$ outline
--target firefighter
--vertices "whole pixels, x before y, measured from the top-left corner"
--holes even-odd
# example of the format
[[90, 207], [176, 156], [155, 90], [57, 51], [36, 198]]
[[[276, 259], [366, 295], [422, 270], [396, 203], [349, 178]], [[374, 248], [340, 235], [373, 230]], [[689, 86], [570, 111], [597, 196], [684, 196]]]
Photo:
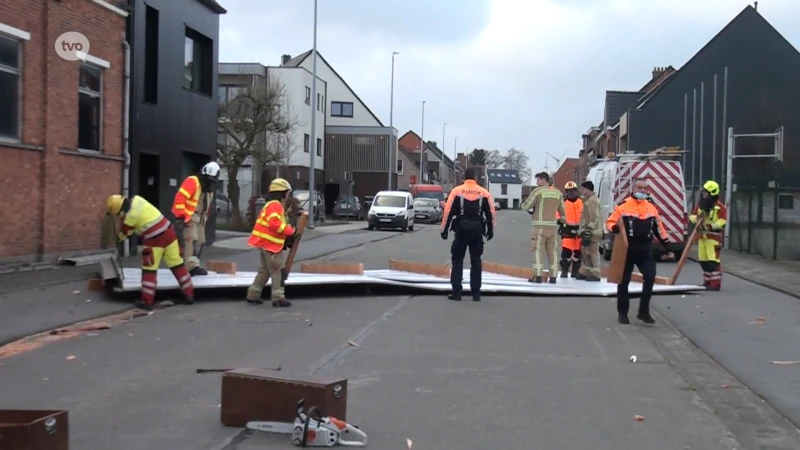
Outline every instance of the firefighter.
[[602, 237], [603, 232], [602, 227], [602, 208], [599, 200], [594, 191], [594, 184], [590, 181], [585, 181], [581, 186], [581, 191], [583, 196], [584, 206], [581, 216], [580, 225], [578, 232], [581, 240], [581, 252], [582, 264], [580, 267], [578, 275], [573, 278], [590, 282], [597, 282], [601, 281], [601, 268], [599, 250], [599, 243]]
[[285, 267], [285, 248], [292, 245], [291, 240], [295, 242], [301, 238], [293, 226], [289, 224], [286, 214], [286, 205], [292, 193], [292, 188], [288, 181], [282, 178], [275, 178], [270, 184], [266, 198], [267, 202], [258, 216], [248, 243], [252, 247], [259, 248], [261, 264], [258, 272], [252, 284], [247, 291], [247, 301], [251, 304], [262, 304], [261, 294], [267, 282], [271, 280], [271, 298], [273, 307], [288, 307], [292, 305], [285, 297], [285, 276], [283, 271]]
[[698, 259], [703, 272], [704, 285], [707, 290], [716, 291], [721, 290], [721, 280], [722, 276], [720, 260], [720, 254], [723, 238], [723, 231], [727, 221], [727, 210], [724, 204], [719, 201], [720, 188], [717, 182], [709, 180], [703, 186], [698, 204], [688, 219], [694, 224], [701, 220], [701, 230], [698, 240]]
[[[634, 266], [638, 268], [642, 275], [643, 283], [637, 318], [647, 324], [655, 323], [650, 313], [649, 306], [656, 275], [656, 264], [652, 254], [652, 240], [654, 235], [665, 248], [667, 243], [666, 239], [667, 235], [657, 209], [654, 205], [647, 200], [647, 182], [643, 179], [638, 179], [634, 182], [632, 196], [628, 197], [621, 205], [617, 206], [606, 222], [606, 229], [612, 233], [620, 233], [620, 220], [624, 226], [628, 242], [628, 248], [626, 256], [622, 279], [617, 288], [617, 299], [618, 321], [622, 324], [629, 324], [628, 314], [630, 301], [628, 289]], [[668, 252], [665, 259], [671, 259], [675, 256]]]
[[154, 305], [157, 286], [157, 271], [163, 258], [177, 280], [185, 299], [186, 304], [194, 304], [194, 289], [192, 279], [181, 256], [180, 247], [174, 227], [162, 214], [157, 208], [140, 196], [135, 196], [131, 199], [118, 195], [111, 195], [106, 202], [108, 214], [120, 218], [121, 226], [117, 237], [119, 241], [124, 241], [134, 233], [139, 236], [144, 247], [142, 255], [141, 298], [137, 303], [137, 307], [151, 311]]
[[206, 275], [209, 273], [199, 264], [205, 243], [205, 226], [211, 211], [214, 207], [214, 194], [221, 170], [220, 166], [215, 162], [208, 162], [198, 174], [187, 177], [183, 182], [175, 196], [172, 211], [176, 218], [176, 225], [178, 236], [182, 241], [183, 253], [186, 259], [186, 265], [191, 275], [196, 276]]
[[534, 276], [528, 281], [534, 283], [542, 283], [542, 277], [544, 266], [543, 262], [546, 256], [549, 264], [549, 282], [554, 285], [557, 280], [555, 276], [558, 270], [557, 236], [559, 224], [564, 224], [566, 215], [562, 193], [551, 185], [549, 175], [545, 172], [541, 172], [535, 175], [537, 186], [529, 195], [522, 205], [522, 210], [527, 210], [532, 217], [532, 238], [533, 264]]
[[476, 182], [476, 171], [472, 168], [467, 168], [464, 173], [464, 183], [454, 188], [448, 197], [444, 210], [440, 229], [442, 239], [447, 240], [449, 230], [454, 230], [454, 239], [451, 246], [451, 271], [450, 280], [453, 292], [447, 298], [451, 300], [460, 301], [462, 294], [463, 262], [467, 249], [470, 255], [470, 290], [473, 301], [480, 301], [480, 291], [482, 283], [482, 257], [484, 246], [483, 236], [489, 241], [493, 239], [494, 229], [496, 222], [494, 203], [491, 194]]
[[[567, 222], [559, 227], [559, 234], [561, 238], [561, 278], [567, 278], [571, 269], [572, 278], [577, 278], [581, 264], [581, 240], [578, 233], [581, 216], [584, 206], [583, 202], [580, 197], [577, 184], [573, 181], [569, 181], [564, 185], [565, 195], [564, 205], [566, 212], [565, 220]], [[556, 219], [560, 218], [560, 214], [556, 213]]]

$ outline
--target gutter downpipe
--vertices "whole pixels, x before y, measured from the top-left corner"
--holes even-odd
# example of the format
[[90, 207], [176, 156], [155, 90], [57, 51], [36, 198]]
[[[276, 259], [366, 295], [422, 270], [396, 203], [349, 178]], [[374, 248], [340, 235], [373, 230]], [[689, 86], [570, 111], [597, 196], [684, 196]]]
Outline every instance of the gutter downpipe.
[[[131, 165], [130, 144], [130, 88], [131, 72], [130, 68], [131, 64], [131, 48], [123, 33], [123, 39], [122, 43], [124, 50], [124, 89], [123, 112], [124, 123], [123, 130], [123, 154], [124, 158], [122, 178], [122, 193], [125, 198], [130, 197], [130, 169]], [[123, 246], [123, 257], [130, 257], [130, 240], [125, 240]]]

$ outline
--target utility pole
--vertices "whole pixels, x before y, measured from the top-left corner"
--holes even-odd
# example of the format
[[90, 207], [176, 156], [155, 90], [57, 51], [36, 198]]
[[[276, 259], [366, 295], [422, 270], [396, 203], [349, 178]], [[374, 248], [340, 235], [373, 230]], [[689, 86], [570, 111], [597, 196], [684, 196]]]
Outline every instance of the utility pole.
[[390, 131], [392, 134], [392, 139], [389, 146], [388, 153], [388, 175], [387, 180], [388, 186], [387, 190], [392, 191], [392, 180], [393, 164], [396, 164], [397, 158], [393, 157], [393, 147], [396, 147], [397, 143], [393, 135], [394, 130], [393, 125], [393, 108], [394, 86], [395, 56], [399, 54], [399, 52], [392, 52], [391, 82], [390, 95]]
[[425, 173], [423, 168], [424, 162], [424, 153], [425, 149], [424, 134], [425, 112], [425, 107], [426, 101], [422, 101], [421, 127], [420, 146], [420, 184], [425, 184]]
[[[444, 152], [445, 150], [445, 135], [447, 123], [443, 123], [442, 130], [442, 145], [441, 149], [442, 153], [442, 161], [446, 168], [445, 160], [446, 161]], [[440, 174], [439, 172], [440, 180], [442, 175], [441, 173], [443, 168], [440, 168]]]
[[311, 110], [312, 114], [311, 123], [311, 144], [309, 171], [309, 215], [307, 227], [310, 229], [314, 229], [316, 201], [315, 176], [315, 162], [317, 149], [316, 132], [316, 120], [318, 103], [317, 96], [317, 36], [318, 0], [314, 0], [313, 27], [312, 69], [312, 106]]

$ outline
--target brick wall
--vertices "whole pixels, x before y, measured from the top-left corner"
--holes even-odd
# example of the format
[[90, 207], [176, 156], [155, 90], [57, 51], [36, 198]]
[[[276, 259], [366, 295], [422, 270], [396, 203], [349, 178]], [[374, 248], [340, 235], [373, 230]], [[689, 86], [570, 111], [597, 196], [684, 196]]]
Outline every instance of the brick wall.
[[556, 188], [563, 190], [565, 184], [569, 181], [579, 181], [574, 178], [575, 173], [575, 169], [580, 163], [579, 159], [575, 158], [567, 158], [555, 173], [553, 177], [553, 183]]
[[[21, 95], [21, 135], [18, 142], [0, 142], [0, 191], [3, 197], [4, 219], [0, 224], [0, 262], [31, 260], [49, 260], [65, 254], [78, 254], [97, 250], [101, 247], [102, 221], [107, 196], [121, 191], [124, 64], [123, 40], [126, 20], [121, 14], [90, 0], [37, 1], [25, 0], [5, 0], [0, 3], [0, 23], [31, 34], [29, 40], [22, 40]], [[82, 153], [77, 151], [78, 131], [78, 92], [80, 63], [61, 59], [54, 51], [56, 38], [66, 31], [82, 32], [90, 42], [89, 55], [110, 62], [110, 68], [103, 70], [101, 153]]]

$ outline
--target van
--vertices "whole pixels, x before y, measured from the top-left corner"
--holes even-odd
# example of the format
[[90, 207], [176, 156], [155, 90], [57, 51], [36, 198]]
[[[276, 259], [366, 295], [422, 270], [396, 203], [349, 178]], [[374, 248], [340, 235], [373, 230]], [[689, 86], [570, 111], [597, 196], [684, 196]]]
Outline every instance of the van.
[[[686, 194], [683, 174], [679, 156], [683, 152], [677, 151], [666, 151], [660, 149], [648, 154], [623, 154], [611, 159], [597, 160], [592, 164], [585, 180], [594, 184], [596, 194], [601, 202], [603, 226], [615, 208], [629, 197], [634, 179], [641, 178], [647, 180], [650, 199], [657, 208], [667, 233], [668, 247], [664, 247], [656, 239], [653, 246], [654, 255], [658, 261], [667, 251], [679, 255], [683, 252], [688, 228], [688, 217], [686, 211]], [[607, 232], [604, 226], [604, 234], [600, 244], [600, 250], [605, 260], [610, 261], [613, 244], [613, 235]]]
[[367, 215], [369, 230], [385, 228], [398, 228], [405, 232], [407, 230], [414, 231], [414, 225], [415, 215], [412, 195], [408, 192], [396, 191], [380, 191], [375, 196]]
[[414, 199], [419, 198], [434, 199], [440, 202], [441, 207], [444, 208], [447, 197], [445, 196], [444, 191], [441, 185], [417, 184], [412, 184], [409, 190]]

